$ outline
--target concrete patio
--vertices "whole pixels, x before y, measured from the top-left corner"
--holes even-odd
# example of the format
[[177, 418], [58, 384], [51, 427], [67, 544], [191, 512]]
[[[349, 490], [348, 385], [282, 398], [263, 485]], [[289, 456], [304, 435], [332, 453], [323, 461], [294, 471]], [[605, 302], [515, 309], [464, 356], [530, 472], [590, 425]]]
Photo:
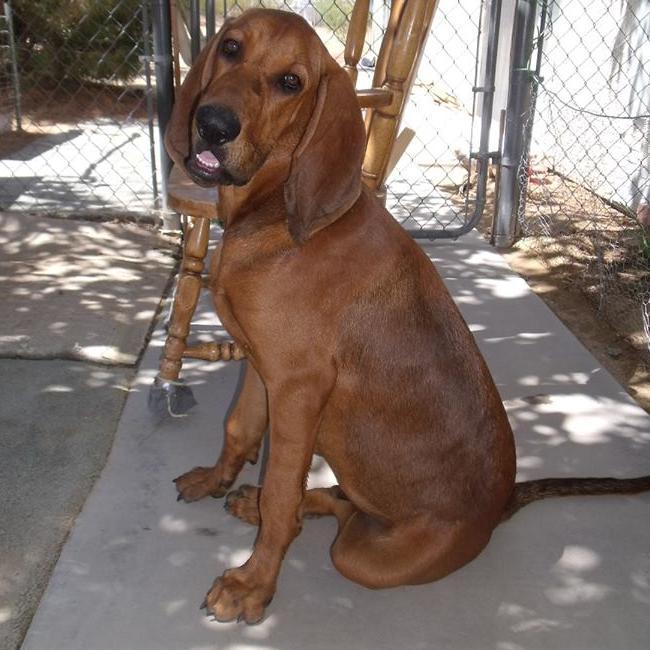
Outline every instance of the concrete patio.
[[[185, 374], [200, 404], [187, 417], [155, 424], [147, 411], [147, 395], [164, 337], [160, 327], [151, 341], [127, 401], [106, 467], [95, 485], [64, 548], [23, 645], [23, 650], [318, 650], [323, 649], [578, 650], [647, 650], [650, 628], [650, 495], [631, 497], [575, 498], [534, 503], [498, 529], [486, 551], [468, 567], [435, 584], [373, 593], [343, 579], [332, 566], [327, 552], [337, 527], [332, 519], [309, 520], [287, 554], [275, 599], [258, 627], [210, 622], [198, 608], [214, 577], [230, 566], [246, 561], [256, 530], [232, 518], [212, 499], [192, 504], [176, 503], [173, 478], [194, 465], [212, 463], [220, 447], [222, 423], [239, 379], [240, 364], [187, 363]], [[473, 233], [459, 241], [425, 243], [424, 248], [437, 265], [478, 340], [508, 408], [518, 444], [520, 478], [583, 475], [631, 476], [650, 473], [650, 419], [490, 247]], [[194, 326], [203, 336], [219, 330], [206, 301]], [[328, 468], [316, 458], [310, 478], [311, 485], [325, 485], [334, 481]], [[250, 468], [240, 482], [257, 481], [258, 469]]]
[[61, 126], [62, 131], [44, 135], [19, 150], [0, 159], [0, 210], [36, 210], [57, 213], [118, 213], [149, 214], [154, 202], [151, 177], [150, 142], [145, 121], [118, 122], [108, 119], [99, 119], [92, 122], [80, 122], [73, 126]]

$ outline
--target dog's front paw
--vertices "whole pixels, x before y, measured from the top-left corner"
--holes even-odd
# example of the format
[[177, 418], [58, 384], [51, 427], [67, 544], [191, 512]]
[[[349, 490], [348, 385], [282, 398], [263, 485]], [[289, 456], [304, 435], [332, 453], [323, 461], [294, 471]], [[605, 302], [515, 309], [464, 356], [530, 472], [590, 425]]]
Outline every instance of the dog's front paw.
[[274, 593], [274, 587], [260, 584], [251, 573], [244, 568], [227, 570], [221, 577], [216, 580], [207, 595], [204, 604], [208, 614], [212, 614], [219, 622], [225, 622], [237, 619], [245, 621], [249, 625], [256, 624], [262, 620], [265, 608], [270, 602]]
[[227, 511], [234, 516], [247, 523], [258, 526], [260, 522], [259, 505], [259, 500], [260, 488], [249, 485], [242, 485], [240, 488], [227, 494], [224, 506]]
[[216, 467], [196, 467], [175, 479], [174, 482], [178, 491], [178, 501], [182, 500], [189, 503], [203, 498], [207, 496], [211, 496], [216, 498], [224, 496], [228, 490], [231, 482], [222, 481], [221, 474]]

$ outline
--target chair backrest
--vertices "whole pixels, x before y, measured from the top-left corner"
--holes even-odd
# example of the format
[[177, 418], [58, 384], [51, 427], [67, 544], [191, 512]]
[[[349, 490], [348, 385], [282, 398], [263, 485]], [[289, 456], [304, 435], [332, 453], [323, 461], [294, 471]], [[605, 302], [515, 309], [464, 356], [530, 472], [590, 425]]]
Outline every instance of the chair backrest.
[[[401, 120], [425, 45], [438, 0], [392, 0], [389, 17], [376, 61], [372, 87], [390, 93], [391, 103], [383, 107], [369, 107], [366, 112], [367, 147], [363, 167], [364, 182], [381, 197], [385, 197], [384, 182], [409, 140], [402, 143], [401, 151], [396, 152], [396, 141]], [[357, 0], [355, 8], [364, 3]], [[353, 33], [351, 39], [359, 39]], [[353, 62], [355, 67], [358, 60]]]

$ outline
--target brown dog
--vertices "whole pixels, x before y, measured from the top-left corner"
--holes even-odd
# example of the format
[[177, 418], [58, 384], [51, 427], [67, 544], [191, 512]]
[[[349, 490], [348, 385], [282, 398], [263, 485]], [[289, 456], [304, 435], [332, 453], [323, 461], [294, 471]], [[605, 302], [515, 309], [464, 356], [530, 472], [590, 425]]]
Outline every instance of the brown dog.
[[[226, 494], [246, 460], [255, 461], [264, 432], [270, 424], [270, 452], [262, 489], [247, 486], [227, 496], [230, 511], [260, 527], [252, 556], [242, 567], [229, 570], [214, 583], [206, 598], [207, 610], [223, 621], [240, 617], [250, 623], [259, 620], [274, 593], [281, 562], [305, 515], [335, 515], [340, 528], [331, 550], [333, 564], [344, 576], [371, 588], [421, 583], [439, 579], [473, 559], [485, 546], [498, 523], [523, 504], [543, 496], [581, 492], [632, 492], [650, 488], [650, 479], [553, 480], [515, 484], [515, 452], [511, 430], [496, 388], [472, 336], [430, 261], [360, 181], [365, 139], [364, 126], [350, 79], [327, 52], [313, 30], [300, 17], [279, 11], [253, 10], [226, 24], [204, 49], [180, 90], [165, 141], [171, 155], [199, 185], [220, 185], [220, 209], [225, 228], [221, 252], [212, 262], [214, 304], [224, 325], [247, 354], [248, 362], [240, 398], [227, 423], [224, 447], [215, 467], [196, 468], [176, 480], [181, 499], [188, 501]], [[306, 477], [314, 452], [326, 458], [340, 483], [335, 488], [305, 491]]]

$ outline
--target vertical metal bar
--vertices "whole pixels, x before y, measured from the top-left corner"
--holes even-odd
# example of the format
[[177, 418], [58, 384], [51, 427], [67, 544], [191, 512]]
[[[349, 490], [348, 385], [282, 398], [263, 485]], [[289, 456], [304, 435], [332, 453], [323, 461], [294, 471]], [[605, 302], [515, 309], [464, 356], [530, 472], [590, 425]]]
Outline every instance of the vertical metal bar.
[[[479, 139], [479, 154], [487, 154], [489, 150], [490, 132], [492, 121], [493, 104], [495, 89], [495, 79], [501, 17], [501, 0], [491, 0], [488, 27], [488, 37], [485, 58], [485, 68], [483, 78], [481, 114], [481, 129]], [[478, 61], [479, 52], [477, 51], [476, 56]]]
[[17, 56], [17, 51], [15, 39], [12, 8], [9, 0], [5, 0], [4, 5], [5, 17], [8, 29], [9, 43], [12, 72], [12, 80], [15, 98], [14, 102], [16, 125], [18, 131], [22, 131], [22, 113], [21, 92]]
[[516, 231], [518, 211], [522, 199], [518, 173], [525, 152], [524, 119], [529, 113], [531, 100], [531, 75], [529, 65], [532, 48], [537, 4], [536, 0], [518, 0], [515, 9], [515, 16], [513, 31], [509, 89], [506, 112], [506, 123], [505, 128], [499, 192], [495, 222], [493, 228], [492, 243], [497, 247], [510, 247], [514, 243]]
[[216, 23], [215, 10], [215, 0], [206, 0], [206, 39], [210, 39], [210, 38], [215, 35], [215, 27]]
[[158, 124], [160, 143], [162, 204], [163, 213], [168, 211], [167, 200], [167, 180], [172, 164], [164, 146], [164, 134], [172, 112], [174, 97], [171, 45], [171, 21], [168, 0], [152, 0], [153, 20], [153, 32]]
[[142, 14], [143, 46], [144, 55], [143, 60], [146, 85], [146, 92], [145, 96], [146, 100], [148, 128], [149, 142], [149, 150], [151, 170], [151, 179], [154, 204], [155, 208], [160, 208], [160, 200], [158, 189], [155, 148], [154, 121], [154, 109], [152, 93], [151, 74], [150, 66], [152, 53], [151, 52], [151, 35], [149, 9], [148, 4], [149, 0], [142, 0], [141, 7]]
[[[541, 0], [541, 13], [539, 25], [539, 35], [535, 45], [537, 52], [535, 71], [530, 76], [530, 80], [529, 103], [527, 111], [527, 118], [523, 130], [523, 134], [522, 161], [530, 162], [530, 151], [538, 93], [541, 80], [540, 74], [541, 70], [544, 40], [547, 17], [547, 0]], [[528, 175], [524, 183], [520, 183], [518, 187], [519, 191], [519, 203], [517, 209], [515, 225], [515, 234], [519, 228], [518, 219], [519, 215], [525, 215], [528, 181]], [[528, 56], [532, 58], [532, 52], [533, 44], [531, 40], [531, 49]]]
[[539, 79], [541, 69], [543, 50], [546, 29], [546, 25], [548, 17], [548, 0], [542, 0], [540, 21], [539, 34], [536, 45], [537, 50], [537, 54], [535, 72], [536, 77]]
[[201, 48], [200, 12], [199, 0], [190, 0], [190, 32], [191, 58], [193, 63], [199, 55]]

